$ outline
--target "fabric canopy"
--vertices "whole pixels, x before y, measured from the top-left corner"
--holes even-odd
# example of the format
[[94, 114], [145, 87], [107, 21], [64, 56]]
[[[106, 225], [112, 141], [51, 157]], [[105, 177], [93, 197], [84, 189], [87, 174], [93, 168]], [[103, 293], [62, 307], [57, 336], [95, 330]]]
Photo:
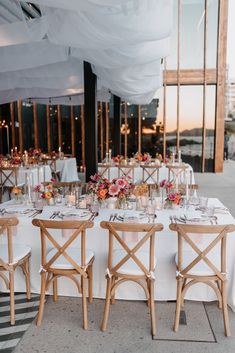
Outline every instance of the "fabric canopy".
[[83, 80], [83, 61], [91, 62], [93, 71], [97, 76], [99, 100], [107, 101], [110, 91], [130, 103], [143, 104], [149, 103], [155, 95], [157, 89], [162, 86], [162, 70], [161, 59], [168, 55], [170, 34], [172, 25], [172, 0], [36, 0], [30, 1], [40, 7], [41, 15], [33, 19], [25, 19], [19, 0], [0, 0], [0, 103], [5, 103], [13, 100], [29, 98], [46, 104], [51, 97], [58, 104], [83, 104], [84, 85]]

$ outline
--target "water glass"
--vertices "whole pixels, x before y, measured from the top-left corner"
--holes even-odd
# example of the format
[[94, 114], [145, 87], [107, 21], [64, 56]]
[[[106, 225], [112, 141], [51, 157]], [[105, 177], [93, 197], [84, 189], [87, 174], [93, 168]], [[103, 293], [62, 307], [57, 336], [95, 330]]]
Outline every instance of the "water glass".
[[208, 198], [206, 197], [199, 197], [199, 206], [205, 209], [207, 208], [208, 202]]
[[208, 217], [213, 217], [215, 212], [215, 208], [212, 206], [206, 208], [206, 213]]
[[147, 207], [147, 214], [149, 219], [149, 223], [150, 221], [154, 222], [155, 216], [155, 205], [153, 203], [149, 203]]
[[55, 198], [55, 202], [57, 206], [58, 205], [62, 204], [62, 200], [63, 198], [61, 194], [57, 194]]

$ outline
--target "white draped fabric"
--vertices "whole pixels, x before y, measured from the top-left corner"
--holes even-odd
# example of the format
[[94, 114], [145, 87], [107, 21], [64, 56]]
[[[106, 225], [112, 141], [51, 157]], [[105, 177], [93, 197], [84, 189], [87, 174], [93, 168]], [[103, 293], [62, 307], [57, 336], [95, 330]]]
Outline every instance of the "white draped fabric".
[[[83, 79], [83, 61], [91, 62], [93, 72], [97, 75], [99, 99], [107, 101], [109, 91], [132, 103], [145, 104], [149, 103], [162, 83], [162, 71], [161, 59], [168, 54], [172, 19], [172, 0], [75, 0], [71, 1], [53, 0], [36, 0], [31, 2], [40, 6], [41, 14], [38, 18], [26, 20], [18, 0], [1, 0], [0, 5], [0, 103], [4, 103], [20, 98], [24, 99], [28, 98], [43, 103], [48, 103], [47, 98], [54, 98], [57, 104], [82, 104], [84, 88]], [[65, 97], [74, 95], [77, 97], [68, 101]]]

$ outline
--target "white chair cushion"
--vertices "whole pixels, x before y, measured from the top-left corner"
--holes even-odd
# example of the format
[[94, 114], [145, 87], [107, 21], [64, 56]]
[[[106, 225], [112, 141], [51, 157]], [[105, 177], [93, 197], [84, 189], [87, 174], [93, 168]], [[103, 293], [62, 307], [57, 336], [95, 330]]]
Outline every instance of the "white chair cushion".
[[[214, 271], [202, 260], [201, 260], [187, 273], [191, 275], [204, 276], [208, 276], [215, 275]], [[182, 269], [186, 268], [197, 256], [197, 254], [190, 251], [183, 251], [182, 254], [182, 263], [181, 265]], [[177, 266], [178, 264], [178, 253], [176, 253], [175, 256], [175, 262]], [[220, 269], [220, 265], [211, 261], [218, 269]]]
[[[121, 266], [117, 271], [117, 272], [121, 274], [134, 275], [138, 276], [140, 275], [144, 275], [144, 273], [141, 269], [135, 262], [134, 260], [130, 258], [130, 259]], [[137, 251], [139, 252], [135, 253], [136, 257], [140, 260], [147, 270], [149, 269], [149, 252], [141, 251]], [[127, 254], [128, 253], [124, 250], [119, 249], [113, 251], [113, 266], [120, 262], [122, 258], [124, 258]], [[156, 262], [156, 257], [154, 257], [154, 268], [155, 270]]]
[[[58, 269], [74, 269], [74, 266], [62, 255], [57, 258], [57, 259], [51, 266], [51, 268]], [[71, 248], [73, 247], [66, 249], [66, 253], [79, 265], [77, 266], [81, 266], [81, 249], [79, 248]], [[85, 265], [87, 265], [94, 256], [94, 252], [88, 249], [86, 251], [86, 260]], [[57, 249], [53, 248], [53, 249], [49, 251], [46, 257], [47, 262], [57, 253]]]
[[[28, 246], [15, 244], [14, 246], [13, 244], [13, 263], [16, 263], [22, 259], [31, 252], [31, 248]], [[6, 263], [8, 263], [8, 246], [7, 244], [5, 245], [1, 245], [0, 248], [0, 258]]]

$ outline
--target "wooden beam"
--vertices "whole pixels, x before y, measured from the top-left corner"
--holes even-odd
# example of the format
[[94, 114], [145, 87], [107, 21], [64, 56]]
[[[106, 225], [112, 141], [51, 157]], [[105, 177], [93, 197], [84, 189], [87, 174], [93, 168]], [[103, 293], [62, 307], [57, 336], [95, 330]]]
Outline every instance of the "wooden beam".
[[126, 160], [128, 158], [127, 151], [127, 126], [128, 128], [127, 119], [127, 104], [125, 101], [124, 106], [124, 120], [125, 128], [124, 143], [124, 156]]
[[163, 89], [163, 130], [163, 158], [165, 161], [166, 155], [166, 81], [165, 77], [166, 73], [166, 69], [167, 63], [166, 64], [166, 59], [165, 57], [164, 63], [164, 67], [163, 78], [164, 82]]
[[115, 95], [113, 97], [114, 101], [114, 105], [113, 118], [114, 119], [113, 124], [113, 139], [112, 137], [113, 143], [113, 154], [114, 156], [122, 154], [121, 153], [121, 136], [120, 132], [121, 124], [121, 98]]
[[14, 102], [11, 102], [10, 105], [10, 112], [11, 128], [12, 144], [12, 148], [16, 147], [15, 146], [15, 125], [14, 110]]
[[[181, 69], [180, 72], [179, 82], [183, 85], [199, 85], [199, 84], [203, 85], [204, 83], [204, 76], [206, 79], [207, 84], [216, 84], [217, 80], [217, 73], [216, 69], [207, 69], [205, 74], [203, 69]], [[169, 85], [177, 85], [177, 70], [165, 70], [164, 73], [164, 84]]]
[[84, 114], [84, 105], [81, 105], [81, 133], [82, 149], [82, 161], [83, 171], [85, 167], [85, 123], [84, 119], [85, 121]]
[[37, 114], [37, 104], [35, 103], [33, 103], [33, 113], [34, 129], [34, 144], [35, 148], [38, 148], [38, 129]]
[[74, 107], [72, 106], [70, 106], [70, 112], [71, 128], [71, 149], [72, 155], [74, 158], [75, 154], [75, 130], [74, 113]]
[[203, 65], [204, 75], [203, 94], [203, 118], [202, 127], [203, 125], [202, 132], [202, 173], [206, 172], [205, 171], [205, 160], [206, 156], [205, 152], [206, 144], [206, 102], [207, 82], [206, 77], [207, 59], [207, 32], [208, 16], [207, 12], [208, 8], [208, 4], [207, 0], [205, 0], [204, 17], [204, 58]]
[[96, 75], [92, 71], [91, 64], [84, 61], [84, 102], [85, 124], [85, 155], [86, 175], [86, 179], [87, 183], [90, 179], [90, 176], [95, 174], [98, 170], [98, 160], [97, 127], [97, 104], [96, 95], [97, 91], [96, 86], [97, 82]]
[[142, 138], [142, 126], [141, 122], [142, 124], [141, 119], [141, 105], [138, 105], [137, 109], [138, 121], [138, 153], [141, 153], [142, 146], [141, 142]]
[[227, 36], [228, 14], [228, 0], [219, 1], [219, 22], [218, 41], [217, 74], [217, 94], [216, 98], [217, 102], [216, 107], [216, 114], [215, 137], [215, 157], [214, 172], [223, 172], [223, 162], [224, 148], [223, 150], [224, 142], [224, 130], [225, 108], [225, 98], [226, 70], [226, 65], [227, 43]]
[[104, 140], [103, 136], [104, 138], [103, 131], [103, 109], [102, 102], [100, 102], [99, 112], [100, 122], [100, 146], [101, 162], [104, 158]]
[[23, 150], [23, 137], [22, 116], [22, 102], [23, 101], [19, 100], [18, 99], [17, 104], [18, 121], [19, 125], [19, 150], [22, 154]]
[[176, 143], [177, 153], [178, 153], [180, 145], [180, 134], [179, 130], [180, 114], [180, 78], [181, 74], [180, 69], [180, 38], [181, 40], [180, 34], [181, 32], [180, 31], [181, 11], [181, 0], [178, 0], [178, 18], [177, 29], [178, 27], [177, 33], [178, 31], [177, 40], [177, 121], [176, 132], [177, 130], [176, 137]]
[[46, 107], [46, 113], [47, 129], [47, 141], [48, 151], [50, 154], [51, 150], [51, 134], [50, 119], [50, 108], [48, 104]]
[[109, 149], [109, 109], [107, 101], [105, 104], [105, 114], [106, 130], [106, 153], [108, 153]]
[[58, 147], [62, 147], [62, 141], [61, 126], [61, 112], [60, 105], [57, 105], [57, 109], [58, 125]]

